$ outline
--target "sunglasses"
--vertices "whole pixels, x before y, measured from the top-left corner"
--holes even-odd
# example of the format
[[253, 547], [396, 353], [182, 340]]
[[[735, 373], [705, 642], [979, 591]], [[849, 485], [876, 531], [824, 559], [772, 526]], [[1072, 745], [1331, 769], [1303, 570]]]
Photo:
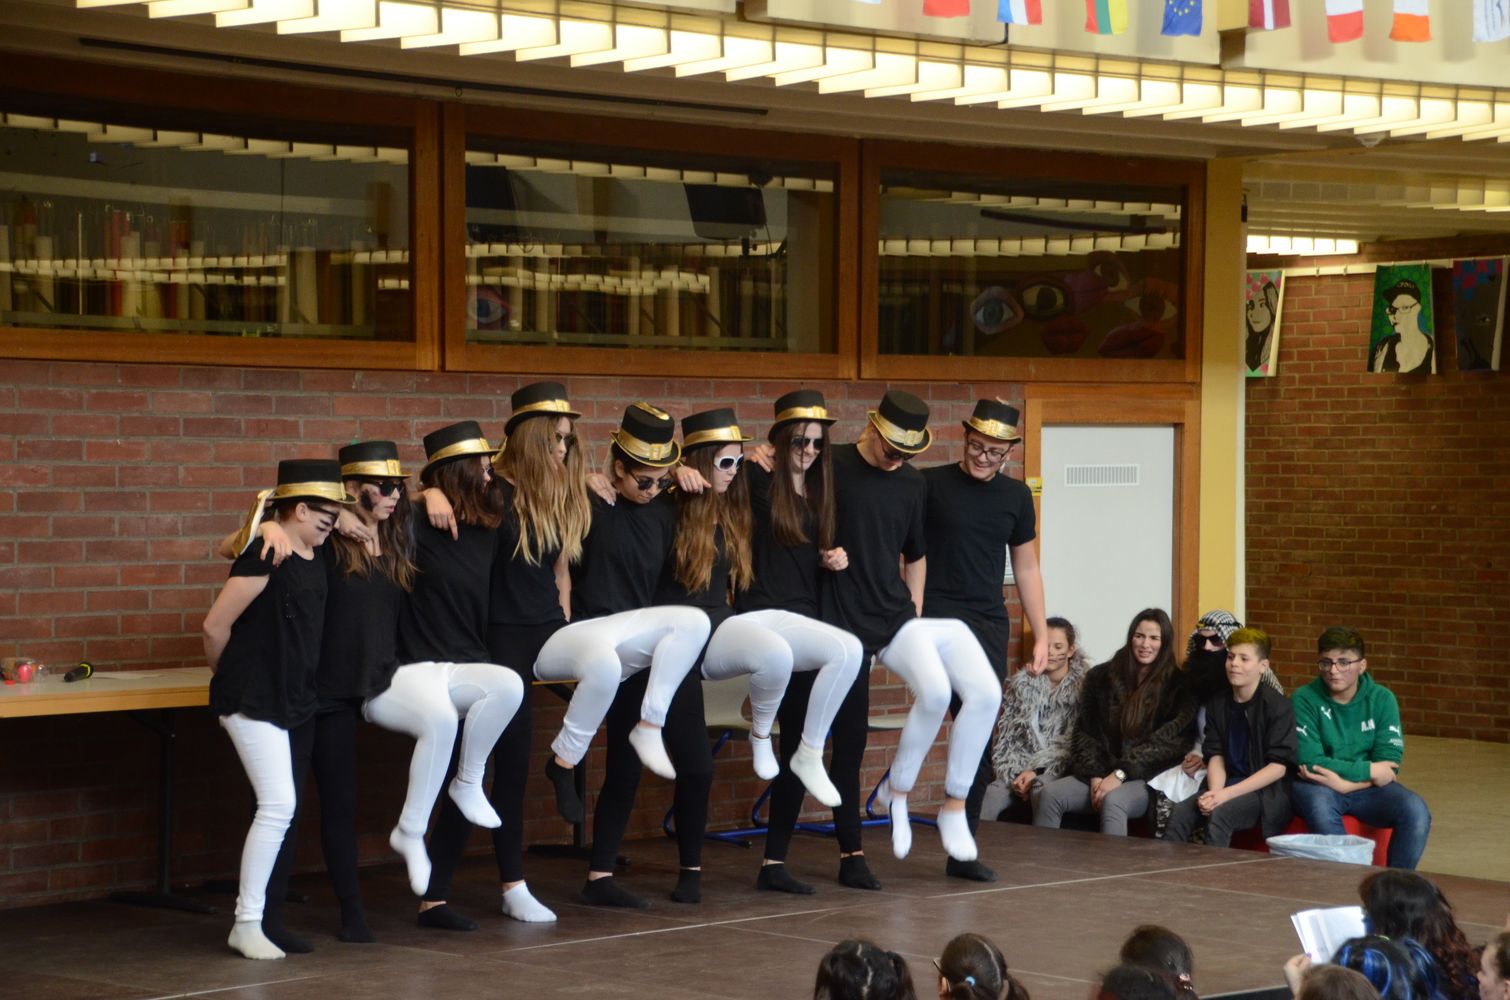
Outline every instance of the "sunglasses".
[[887, 462], [907, 462], [912, 456], [908, 453], [894, 449], [883, 441], [882, 444], [882, 457]]
[[744, 454], [732, 455], [722, 457], [715, 460], [714, 465], [718, 470], [727, 472], [738, 469], [745, 459]]
[[634, 476], [633, 478], [638, 489], [643, 492], [648, 492], [652, 490], [664, 490], [672, 484], [673, 476], [665, 475], [658, 478], [645, 476]]
[[793, 437], [790, 442], [791, 451], [800, 452], [806, 450], [809, 446], [816, 452], [821, 452], [825, 440], [821, 437]]
[[364, 485], [373, 487], [381, 496], [386, 497], [396, 494], [401, 489], [402, 483], [396, 480], [384, 480], [368, 479], [362, 481]]
[[574, 433], [563, 434], [557, 431], [554, 438], [558, 444], [564, 444], [568, 452], [575, 447], [577, 443], [577, 435]]
[[1225, 645], [1224, 641], [1219, 633], [1210, 633], [1212, 634], [1201, 633], [1200, 636], [1204, 645], [1220, 648]]

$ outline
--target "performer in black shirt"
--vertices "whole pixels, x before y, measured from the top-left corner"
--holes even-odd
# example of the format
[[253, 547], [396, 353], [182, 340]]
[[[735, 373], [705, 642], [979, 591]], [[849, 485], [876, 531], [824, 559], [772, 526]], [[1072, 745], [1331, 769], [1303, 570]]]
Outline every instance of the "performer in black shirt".
[[243, 848], [234, 926], [227, 943], [249, 959], [281, 959], [286, 953], [266, 937], [261, 926], [267, 885], [297, 802], [292, 769], [293, 740], [308, 746], [318, 703], [316, 683], [328, 581], [315, 552], [332, 530], [340, 505], [353, 502], [343, 488], [337, 462], [326, 460], [290, 460], [279, 463], [278, 484], [269, 494], [277, 517], [292, 541], [291, 557], [275, 568], [262, 552], [245, 551], [232, 566], [230, 577], [202, 624], [206, 654], [211, 669], [210, 704], [234, 744], [257, 798], [257, 810]]
[[[1018, 409], [998, 400], [980, 400], [964, 425], [965, 447], [961, 461], [922, 470], [929, 489], [925, 528], [929, 562], [922, 613], [930, 618], [958, 618], [972, 631], [985, 653], [999, 684], [1005, 683], [1010, 626], [1004, 605], [1002, 588], [1009, 551], [1016, 586], [1026, 619], [1033, 629], [1034, 647], [1023, 667], [1036, 677], [1047, 666], [1047, 638], [1042, 580], [1034, 547], [1035, 517], [1031, 493], [1024, 483], [1003, 473], [1003, 466], [1020, 440]], [[966, 799], [966, 815], [972, 835], [977, 830], [985, 789], [994, 776], [987, 747]], [[949, 858], [945, 872], [951, 876], [986, 882], [995, 881], [995, 873], [980, 862]], [[950, 708], [958, 716], [961, 702], [955, 697]]]

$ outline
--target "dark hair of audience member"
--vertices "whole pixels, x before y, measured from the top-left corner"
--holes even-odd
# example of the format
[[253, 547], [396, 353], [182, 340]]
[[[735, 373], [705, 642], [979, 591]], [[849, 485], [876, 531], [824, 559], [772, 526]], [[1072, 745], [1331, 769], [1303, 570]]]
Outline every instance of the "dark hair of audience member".
[[959, 1000], [1031, 1000], [1028, 991], [1009, 971], [1005, 957], [994, 943], [978, 934], [964, 933], [953, 938], [946, 946], [938, 962], [939, 973], [948, 982], [948, 992], [940, 994]]
[[1415, 872], [1387, 869], [1364, 877], [1359, 892], [1370, 929], [1375, 933], [1393, 938], [1409, 938], [1419, 942], [1433, 958], [1442, 995], [1455, 999], [1471, 1000], [1477, 996], [1477, 955], [1456, 923], [1451, 906], [1435, 884]]
[[1368, 979], [1356, 970], [1332, 964], [1312, 966], [1306, 973], [1296, 1000], [1379, 1000], [1379, 992]]
[[1177, 981], [1167, 973], [1141, 965], [1123, 963], [1104, 975], [1100, 986], [1094, 1000], [1181, 1000]]
[[1159, 925], [1141, 925], [1133, 931], [1122, 946], [1119, 957], [1122, 962], [1142, 966], [1166, 973], [1189, 984], [1193, 975], [1193, 956], [1187, 943], [1175, 932]]
[[1431, 1000], [1438, 997], [1435, 968], [1430, 956], [1420, 944], [1410, 939], [1395, 940], [1378, 933], [1344, 941], [1333, 957], [1334, 964], [1360, 972], [1377, 990], [1382, 1000]]
[[1066, 640], [1070, 647], [1075, 647], [1077, 643], [1077, 633], [1073, 624], [1066, 618], [1056, 616], [1047, 618], [1045, 624], [1047, 629], [1059, 629], [1064, 631]]
[[916, 992], [906, 961], [900, 955], [880, 948], [871, 942], [851, 939], [839, 942], [820, 960], [813, 995], [814, 1000], [916, 1000]]

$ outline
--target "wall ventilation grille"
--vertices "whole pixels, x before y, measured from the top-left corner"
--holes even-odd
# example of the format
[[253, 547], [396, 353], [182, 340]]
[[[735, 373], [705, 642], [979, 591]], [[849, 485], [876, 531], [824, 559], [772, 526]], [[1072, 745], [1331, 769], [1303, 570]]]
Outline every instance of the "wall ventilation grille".
[[1122, 487], [1139, 485], [1140, 466], [1136, 464], [1087, 464], [1085, 465], [1066, 465], [1064, 486], [1069, 487]]

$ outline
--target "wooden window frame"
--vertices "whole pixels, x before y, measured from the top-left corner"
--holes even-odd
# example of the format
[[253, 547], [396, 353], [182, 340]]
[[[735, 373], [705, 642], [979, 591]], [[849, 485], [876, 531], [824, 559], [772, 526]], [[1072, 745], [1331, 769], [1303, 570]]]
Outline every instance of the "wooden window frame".
[[[443, 288], [444, 365], [447, 370], [520, 374], [697, 376], [806, 379], [855, 379], [857, 372], [857, 320], [853, 295], [858, 265], [855, 247], [843, 236], [858, 229], [859, 142], [847, 138], [529, 111], [450, 103], [441, 108]], [[593, 145], [694, 155], [717, 151], [760, 155], [779, 148], [781, 159], [833, 165], [835, 176], [836, 250], [833, 311], [835, 351], [830, 355], [742, 351], [487, 344], [468, 342], [466, 331], [465, 151], [467, 134], [559, 144], [581, 143], [590, 136]]]
[[206, 129], [213, 130], [217, 115], [267, 116], [270, 108], [296, 108], [299, 122], [392, 127], [409, 131], [410, 290], [412, 342], [341, 341], [289, 338], [249, 338], [191, 334], [160, 334], [38, 328], [0, 327], [0, 357], [33, 359], [291, 367], [433, 370], [439, 363], [439, 308], [438, 197], [440, 172], [436, 103], [367, 92], [354, 101], [349, 93], [253, 80], [205, 76], [10, 53], [0, 61], [0, 89], [204, 112]]
[[[874, 380], [900, 380], [1050, 382], [1198, 383], [1200, 376], [1205, 210], [1205, 164], [1199, 161], [1120, 158], [1084, 154], [866, 139], [861, 143], [859, 333], [859, 377]], [[1111, 187], [1129, 178], [1153, 177], [1184, 188], [1181, 245], [1184, 288], [1181, 319], [1186, 329], [1185, 359], [1102, 359], [1098, 358], [953, 356], [882, 354], [879, 350], [879, 241], [881, 172], [895, 168], [957, 174], [963, 183], [982, 178], [1046, 178], [1107, 183]], [[960, 170], [959, 163], [980, 161], [992, 153], [1011, 162]]]

